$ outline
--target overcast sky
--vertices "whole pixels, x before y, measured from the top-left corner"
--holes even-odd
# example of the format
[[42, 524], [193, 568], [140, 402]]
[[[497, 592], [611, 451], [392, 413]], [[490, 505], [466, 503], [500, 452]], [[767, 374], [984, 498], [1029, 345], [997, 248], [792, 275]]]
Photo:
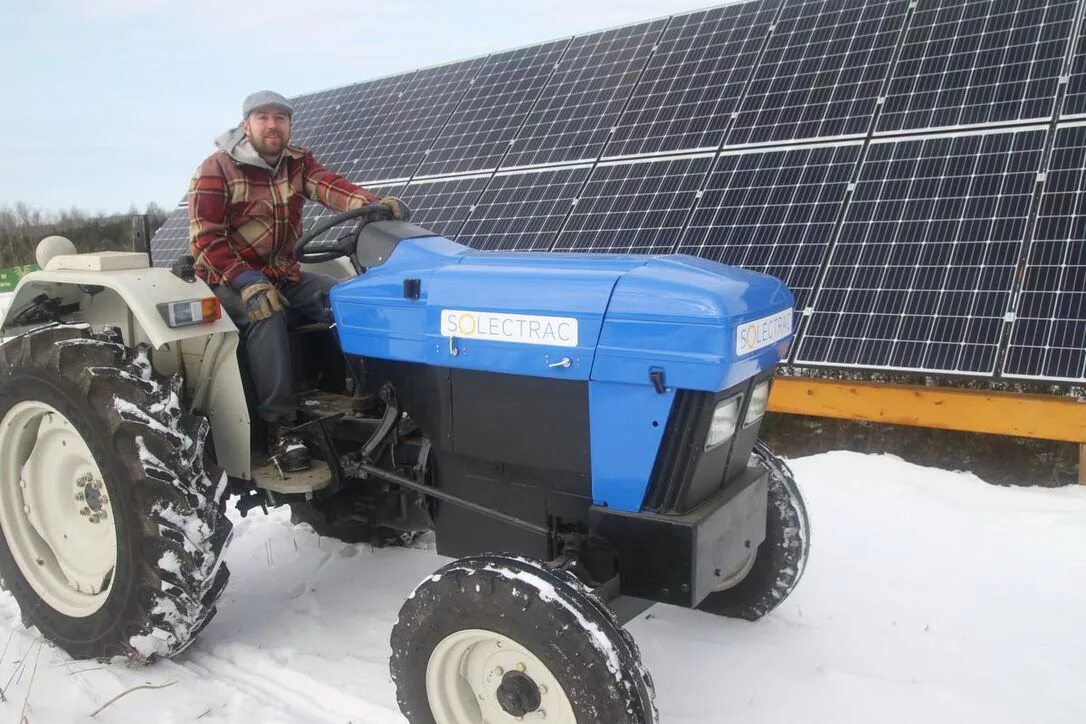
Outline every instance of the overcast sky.
[[0, 207], [20, 201], [51, 211], [76, 206], [93, 211], [121, 211], [153, 201], [170, 208], [183, 196], [193, 168], [213, 149], [212, 138], [239, 121], [241, 99], [251, 91], [268, 87], [290, 96], [505, 49], [714, 5], [713, 0], [468, 0], [464, 3], [435, 0], [142, 0], [39, 0], [35, 3], [5, 1], [0, 8], [0, 59], [5, 76], [0, 124], [0, 151], [5, 169], [0, 175]]

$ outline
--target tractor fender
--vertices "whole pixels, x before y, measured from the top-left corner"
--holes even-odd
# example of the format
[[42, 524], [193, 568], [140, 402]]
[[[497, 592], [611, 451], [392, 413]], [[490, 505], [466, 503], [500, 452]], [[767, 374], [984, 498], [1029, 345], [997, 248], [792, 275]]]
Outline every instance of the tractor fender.
[[236, 353], [239, 341], [238, 329], [226, 314], [214, 322], [170, 328], [157, 308], [162, 303], [215, 296], [209, 286], [200, 280], [185, 281], [166, 269], [148, 267], [145, 254], [107, 252], [53, 257], [44, 270], [28, 274], [21, 279], [4, 314], [0, 332], [5, 337], [25, 330], [12, 324], [17, 314], [40, 294], [61, 298], [64, 304], [79, 303], [79, 310], [64, 321], [88, 323], [96, 328], [111, 326], [119, 328], [128, 347], [145, 342], [157, 351], [167, 347], [174, 351], [174, 371], [183, 374], [192, 410], [207, 417], [211, 425], [218, 463], [229, 475], [247, 479], [251, 476], [250, 443], [250, 423]]
[[[21, 279], [5, 312], [2, 330], [7, 333], [16, 314], [40, 293], [62, 297], [65, 302], [78, 302], [89, 299], [86, 289], [104, 288], [113, 292], [122, 304], [105, 304], [106, 309], [94, 310], [94, 303], [88, 303], [86, 312], [78, 315], [85, 321], [95, 324], [112, 324], [127, 332], [132, 321], [138, 324], [149, 343], [156, 349], [175, 341], [221, 333], [237, 333], [237, 328], [226, 315], [214, 322], [170, 328], [157, 309], [160, 303], [215, 296], [202, 280], [185, 281], [165, 269], [147, 267], [145, 260], [143, 268], [105, 269], [101, 270], [63, 268], [64, 261], [92, 255], [54, 257], [45, 270], [28, 274]], [[146, 255], [132, 254], [145, 259]], [[135, 319], [129, 320], [128, 313]]]

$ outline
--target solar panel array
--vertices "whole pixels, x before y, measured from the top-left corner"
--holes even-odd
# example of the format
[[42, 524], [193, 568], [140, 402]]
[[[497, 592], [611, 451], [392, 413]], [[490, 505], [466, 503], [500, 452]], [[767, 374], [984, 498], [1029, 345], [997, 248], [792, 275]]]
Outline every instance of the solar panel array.
[[[295, 140], [312, 148], [324, 165], [376, 191], [401, 195], [417, 210], [414, 221], [471, 246], [485, 250], [687, 253], [776, 275], [794, 290], [800, 322], [790, 362], [798, 366], [903, 371], [939, 375], [1086, 382], [1086, 148], [1086, 18], [1086, 0], [750, 0], [476, 58], [295, 98]], [[183, 208], [155, 235], [152, 245], [156, 265], [168, 264], [188, 246]], [[306, 223], [331, 212], [311, 204]]]

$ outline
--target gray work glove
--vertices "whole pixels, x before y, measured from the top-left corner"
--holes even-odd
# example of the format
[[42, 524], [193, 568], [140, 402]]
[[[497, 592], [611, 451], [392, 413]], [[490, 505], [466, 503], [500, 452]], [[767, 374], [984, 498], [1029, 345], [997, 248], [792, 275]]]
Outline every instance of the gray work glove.
[[399, 198], [392, 196], [386, 196], [381, 199], [379, 203], [389, 208], [392, 213], [393, 219], [404, 221], [410, 221], [411, 211], [407, 204]]
[[270, 281], [259, 281], [246, 285], [241, 291], [241, 298], [245, 305], [250, 322], [256, 322], [268, 319], [287, 306], [286, 301], [276, 287]]

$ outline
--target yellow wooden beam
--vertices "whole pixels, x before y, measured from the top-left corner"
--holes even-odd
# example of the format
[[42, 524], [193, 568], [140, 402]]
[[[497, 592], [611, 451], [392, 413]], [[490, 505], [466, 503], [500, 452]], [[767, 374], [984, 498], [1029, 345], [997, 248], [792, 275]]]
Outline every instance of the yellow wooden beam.
[[1068, 398], [1044, 395], [817, 379], [780, 377], [774, 380], [768, 409], [776, 412], [1015, 436], [1080, 443], [1086, 443], [1086, 403]]

